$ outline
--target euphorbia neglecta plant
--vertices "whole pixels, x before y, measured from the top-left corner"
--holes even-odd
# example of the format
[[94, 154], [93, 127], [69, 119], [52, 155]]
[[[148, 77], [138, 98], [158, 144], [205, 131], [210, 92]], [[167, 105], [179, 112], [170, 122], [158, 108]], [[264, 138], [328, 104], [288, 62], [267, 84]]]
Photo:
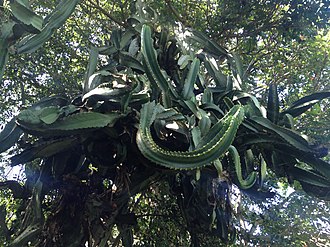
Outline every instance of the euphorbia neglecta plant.
[[[266, 112], [254, 96], [244, 91], [245, 85], [244, 73], [240, 60], [199, 32], [192, 31], [186, 43], [203, 49], [195, 54], [181, 47], [176, 37], [165, 30], [157, 31], [136, 16], [129, 21], [135, 24], [123, 30], [112, 30], [111, 45], [106, 47], [92, 48], [83, 93], [72, 97], [54, 96], [43, 99], [21, 112], [8, 123], [0, 135], [1, 153], [15, 145], [16, 153], [11, 159], [11, 166], [22, 164], [30, 171], [23, 187], [14, 187], [4, 181], [1, 186], [11, 188], [15, 196], [29, 201], [19, 233], [12, 242], [12, 246], [21, 246], [30, 241], [37, 246], [80, 246], [88, 242], [94, 246], [105, 246], [115, 224], [133, 225], [137, 220], [127, 207], [129, 198], [145, 190], [153, 182], [163, 180], [167, 181], [172, 192], [176, 196], [194, 245], [198, 245], [197, 233], [207, 233], [218, 236], [225, 242], [231, 241], [235, 238], [230, 198], [231, 186], [235, 185], [250, 194], [257, 193], [267, 197], [270, 193], [264, 183], [268, 171], [272, 171], [278, 178], [286, 177], [289, 182], [299, 181], [306, 192], [326, 200], [330, 199], [330, 165], [321, 158], [327, 155], [327, 151], [309, 142], [294, 130], [292, 119], [303, 113], [321, 100], [330, 96], [330, 92], [322, 92], [304, 97], [280, 112], [276, 83], [270, 85]], [[43, 207], [43, 198], [53, 196], [56, 205], [46, 213]], [[127, 247], [134, 242], [126, 228], [122, 235], [123, 242]], [[107, 56], [109, 63], [97, 69], [98, 54]], [[219, 70], [214, 62], [228, 65], [225, 72]]]

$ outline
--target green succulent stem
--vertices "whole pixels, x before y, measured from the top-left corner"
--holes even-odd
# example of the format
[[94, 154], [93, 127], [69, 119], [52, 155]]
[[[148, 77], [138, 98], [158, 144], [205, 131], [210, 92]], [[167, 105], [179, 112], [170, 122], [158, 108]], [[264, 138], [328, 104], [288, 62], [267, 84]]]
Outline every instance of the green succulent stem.
[[175, 169], [183, 169], [183, 170], [200, 168], [209, 164], [213, 161], [223, 156], [231, 145], [236, 135], [237, 130], [244, 118], [244, 112], [243, 107], [236, 105], [221, 119], [214, 125], [201, 141], [203, 145], [196, 148], [195, 150], [183, 152], [166, 150], [160, 147], [153, 139], [150, 129], [158, 108], [153, 101], [144, 105], [141, 111], [141, 120], [136, 139], [138, 147], [144, 156], [155, 163], [168, 168]]
[[252, 187], [255, 184], [257, 177], [255, 172], [250, 173], [246, 179], [243, 178], [241, 165], [240, 158], [239, 154], [237, 150], [234, 146], [230, 145], [230, 146], [228, 149], [229, 158], [230, 164], [232, 164], [234, 166], [235, 170], [235, 175], [239, 186], [243, 189], [248, 189]]

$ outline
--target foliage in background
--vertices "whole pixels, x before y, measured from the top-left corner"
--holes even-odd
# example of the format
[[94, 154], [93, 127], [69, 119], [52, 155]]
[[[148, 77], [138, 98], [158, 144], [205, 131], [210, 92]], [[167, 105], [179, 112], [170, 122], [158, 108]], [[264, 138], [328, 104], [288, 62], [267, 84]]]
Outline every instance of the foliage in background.
[[[164, 17], [170, 16], [171, 23], [161, 18], [151, 20], [153, 25], [157, 31], [160, 23], [169, 28], [171, 35], [177, 29], [176, 24], [172, 20], [180, 20], [186, 26], [190, 26], [205, 31], [216, 39], [220, 44], [224, 44], [233, 51], [243, 55], [243, 71], [246, 69], [252, 77], [245, 77], [249, 74], [240, 73], [237, 69], [240, 63], [237, 56], [231, 63], [229, 69], [224, 67], [225, 64], [223, 58], [218, 59], [218, 53], [215, 57], [218, 63], [227, 75], [233, 68], [233, 75], [237, 77], [237, 70], [239, 75], [246, 83], [241, 85], [245, 89], [257, 95], [258, 96], [264, 94], [267, 84], [279, 86], [281, 108], [285, 109], [287, 102], [293, 102], [308, 92], [315, 92], [310, 88], [313, 87], [315, 91], [322, 90], [327, 90], [327, 84], [321, 83], [327, 80], [327, 58], [326, 39], [323, 40], [317, 36], [318, 28], [325, 28], [327, 11], [325, 11], [328, 7], [326, 2], [320, 9], [302, 7], [297, 1], [293, 2], [289, 1], [280, 5], [274, 6], [274, 3], [265, 3], [262, 5], [246, 3], [245, 1], [233, 1], [229, 3], [212, 3], [212, 1], [197, 4], [196, 2], [188, 1], [179, 1], [175, 2], [166, 1], [164, 2], [150, 3], [158, 13], [167, 12], [167, 15], [160, 15]], [[12, 105], [26, 105], [52, 93], [58, 94], [59, 93], [69, 95], [69, 98], [81, 92], [84, 83], [86, 86], [87, 79], [84, 79], [85, 68], [87, 64], [89, 45], [97, 46], [106, 45], [98, 51], [104, 52], [98, 65], [98, 67], [102, 73], [99, 76], [93, 77], [95, 83], [99, 83], [99, 80], [108, 80], [107, 76], [111, 76], [107, 72], [109, 70], [111, 74], [124, 71], [127, 73], [126, 68], [132, 67], [134, 71], [128, 71], [128, 75], [138, 74], [139, 80], [144, 77], [139, 75], [145, 68], [140, 65], [147, 66], [140, 60], [142, 56], [137, 56], [137, 61], [131, 59], [125, 52], [130, 52], [129, 48], [134, 49], [135, 45], [120, 47], [124, 52], [118, 51], [106, 47], [118, 47], [116, 42], [120, 42], [119, 37], [123, 34], [119, 31], [113, 32], [110, 39], [109, 30], [114, 30], [118, 27], [128, 29], [132, 23], [138, 23], [151, 17], [155, 17], [152, 9], [145, 6], [136, 10], [140, 10], [139, 15], [132, 18], [127, 18], [133, 13], [135, 13], [135, 5], [130, 3], [130, 1], [123, 2], [117, 1], [110, 4], [106, 3], [101, 5], [97, 2], [87, 1], [78, 5], [73, 16], [66, 22], [64, 26], [57, 30], [52, 37], [57, 37], [51, 42], [34, 52], [31, 60], [31, 54], [18, 56], [11, 56], [8, 67], [5, 72], [2, 97], [7, 104], [2, 104], [3, 110], [8, 112], [3, 119], [7, 119], [11, 113], [7, 110], [13, 110]], [[69, 171], [63, 171], [58, 175], [51, 173], [51, 177], [55, 176], [55, 181], [60, 180], [59, 184], [53, 181], [49, 185], [51, 189], [54, 185], [55, 191], [47, 189], [50, 193], [44, 199], [43, 204], [49, 206], [50, 212], [64, 207], [61, 203], [65, 202], [67, 197], [71, 197], [76, 194], [73, 198], [79, 203], [81, 200], [86, 203], [87, 212], [91, 212], [88, 205], [91, 203], [91, 208], [96, 209], [99, 201], [110, 201], [108, 196], [113, 193], [118, 196], [121, 192], [116, 190], [111, 192], [114, 189], [107, 179], [104, 182], [104, 174], [109, 168], [100, 168], [100, 163], [111, 162], [108, 160], [100, 160], [98, 156], [102, 150], [98, 151], [105, 142], [94, 135], [93, 142], [101, 144], [88, 144], [87, 152], [90, 153], [97, 151], [97, 155], [94, 154], [87, 157], [92, 166], [84, 167], [81, 170], [90, 171], [87, 176], [83, 175], [82, 184], [70, 175], [69, 177], [63, 176]], [[157, 216], [144, 216], [138, 217], [139, 222], [138, 226], [142, 226], [143, 232], [134, 229], [135, 236], [141, 236], [141, 245], [156, 243], [160, 243], [165, 240], [164, 245], [169, 241], [174, 243], [181, 242], [184, 247], [189, 239], [187, 230], [192, 233], [191, 229], [183, 228], [187, 221], [183, 219], [183, 215], [177, 215], [178, 209], [172, 197], [165, 192], [162, 201], [172, 201], [173, 213], [169, 216], [172, 220], [165, 224], [164, 228], [171, 226], [173, 224], [178, 227], [173, 229], [185, 229], [181, 238], [172, 240], [158, 239], [156, 237], [159, 232], [166, 216], [169, 208], [166, 203], [157, 203], [159, 195], [159, 191], [167, 191], [166, 186], [169, 182], [165, 179], [157, 177], [156, 180], [163, 181], [158, 185], [151, 188], [150, 199], [142, 195], [137, 207], [134, 211], [135, 215], [122, 211], [118, 215], [124, 215], [122, 222], [134, 222], [139, 210], [149, 210]], [[132, 109], [140, 110], [139, 105], [150, 97], [168, 106], [172, 104], [163, 93], [162, 99], [158, 98], [159, 89], [155, 85], [151, 85], [148, 92], [156, 92], [148, 95], [149, 93], [137, 95], [139, 88], [135, 88], [132, 92], [136, 92], [120, 101], [116, 98], [123, 95], [119, 91], [126, 92], [125, 89], [131, 90], [131, 85], [127, 88], [126, 82], [131, 80], [120, 76], [115, 78], [123, 88], [116, 88], [116, 85], [110, 85], [111, 92], [108, 91], [109, 95], [105, 98], [94, 92], [90, 94], [83, 99], [86, 104], [80, 105], [79, 97], [74, 101], [70, 102], [77, 107], [62, 107], [59, 112], [53, 108], [43, 113], [42, 117], [37, 112], [37, 117], [50, 123], [66, 115], [77, 113], [77, 108], [105, 112], [120, 108], [126, 114]], [[170, 54], [170, 48], [166, 46], [162, 47], [159, 42], [161, 33], [156, 32], [155, 40], [156, 44], [155, 48], [158, 52], [160, 64], [161, 68], [165, 70], [168, 76], [172, 79], [177, 77], [182, 79], [189, 76], [189, 67], [193, 66], [193, 52], [186, 57], [181, 56], [181, 61], [174, 59], [171, 64], [175, 66], [170, 68], [166, 60], [172, 56], [164, 56], [164, 54]], [[120, 134], [119, 138], [114, 136], [114, 133], [107, 133], [110, 137], [116, 139], [115, 145], [106, 146], [109, 150], [114, 150], [125, 157], [127, 150], [131, 150], [131, 148], [122, 148], [128, 145], [127, 139], [133, 139], [134, 133], [131, 128], [136, 129], [135, 121], [140, 121], [133, 115], [127, 115], [127, 119], [122, 120], [113, 129]], [[26, 170], [27, 182], [23, 188], [27, 188], [26, 194], [34, 195], [30, 201], [26, 198], [19, 202], [22, 206], [16, 209], [12, 208], [7, 210], [16, 214], [35, 215], [39, 212], [26, 212], [25, 207], [28, 203], [32, 204], [34, 199], [40, 194], [40, 183], [36, 182], [35, 172], [40, 170], [38, 161], [26, 165]], [[322, 136], [327, 133], [327, 128], [322, 129], [323, 124], [319, 121], [315, 122], [322, 127], [314, 130], [306, 127], [310, 121], [306, 120], [310, 115], [314, 122], [320, 111], [327, 112], [327, 106], [325, 102], [318, 108], [314, 107], [311, 113], [306, 114], [306, 117], [298, 120], [299, 127], [315, 137]], [[118, 182], [111, 178], [112, 183], [117, 185], [133, 187], [132, 182], [132, 178], [128, 178], [133, 171], [122, 171], [129, 168], [125, 166], [119, 169]], [[36, 145], [32, 146], [31, 151], [17, 157], [20, 163], [42, 154], [44, 146], [49, 145], [48, 141], [44, 144], [41, 139], [41, 146]], [[115, 236], [110, 240], [117, 244], [124, 235], [127, 240], [131, 232], [131, 227], [124, 226], [120, 224], [120, 217], [116, 217], [116, 224], [120, 233], [119, 237]], [[187, 116], [198, 119], [198, 113], [201, 109], [193, 110], [194, 104], [189, 103], [183, 106], [179, 104], [179, 108], [175, 102], [175, 109], [184, 109], [184, 114], [188, 114]], [[36, 13], [42, 16], [46, 16], [55, 5], [50, 6], [42, 5], [44, 8], [38, 8], [39, 4], [35, 2]], [[60, 232], [64, 230], [60, 228], [58, 230], [55, 225], [60, 225], [60, 218], [50, 217], [45, 209], [48, 222], [52, 225]], [[95, 242], [103, 234], [104, 230], [96, 229], [90, 229]], [[196, 179], [194, 173], [186, 175], [192, 182], [202, 183], [205, 172], [203, 169], [202, 174], [202, 180]], [[170, 141], [173, 148], [182, 148], [182, 145], [175, 144], [180, 137], [183, 141], [180, 131], [178, 136], [174, 135], [174, 141]], [[65, 145], [69, 146], [75, 144], [64, 139], [57, 143], [53, 143], [54, 148], [60, 146]], [[28, 226], [21, 222], [17, 221], [15, 225], [10, 226], [12, 231], [19, 228], [22, 230]], [[54, 98], [56, 104], [61, 106], [69, 103], [64, 97]], [[85, 189], [92, 190], [92, 199], [87, 199], [80, 196], [79, 191], [89, 194]], [[111, 103], [102, 105], [109, 108], [104, 108], [96, 103], [108, 98], [112, 98]], [[207, 53], [215, 51], [206, 47], [203, 41], [201, 45]], [[227, 110], [231, 103], [227, 100], [227, 104], [222, 104], [221, 109]], [[176, 63], [180, 64], [179, 75], [175, 75], [175, 68]], [[154, 208], [149, 205], [157, 205], [160, 209], [161, 213], [151, 210]], [[199, 233], [199, 241], [207, 244], [207, 240]], [[97, 57], [93, 53], [90, 56], [90, 66]], [[158, 134], [159, 144], [165, 145], [163, 137]], [[179, 235], [174, 232], [168, 232], [169, 239]], [[110, 206], [112, 212], [116, 212], [117, 202]], [[30, 142], [30, 138], [24, 139], [21, 147], [25, 149], [26, 141]], [[198, 59], [207, 64], [203, 54], [203, 56], [197, 55]], [[103, 220], [102, 224], [111, 225], [111, 220], [115, 217], [107, 216], [110, 220], [110, 224]], [[150, 235], [145, 235], [148, 231], [148, 226], [153, 226], [153, 222], [157, 222], [150, 230]], [[265, 97], [259, 99], [267, 104], [270, 100]], [[40, 66], [35, 66], [35, 63], [27, 62], [32, 60], [40, 62]], [[298, 18], [304, 25], [296, 25], [296, 18]], [[217, 95], [217, 101], [221, 102], [223, 97], [213, 93], [213, 95]], [[213, 239], [207, 246], [215, 245], [217, 241]], [[195, 16], [207, 16], [207, 21], [202, 18], [192, 18]], [[87, 219], [87, 222], [94, 223], [97, 218]], [[235, 93], [231, 95], [228, 93], [228, 98], [234, 100]], [[314, 102], [307, 98], [304, 103], [311, 104]], [[256, 16], [249, 19], [243, 18], [245, 12], [247, 16]], [[133, 204], [129, 201], [129, 206], [126, 210], [130, 211]], [[29, 228], [26, 232], [30, 233], [34, 232], [34, 228]], [[64, 162], [76, 163], [81, 161], [69, 160]], [[140, 221], [140, 219], [146, 219], [145, 227]], [[137, 36], [141, 26], [135, 28]], [[211, 78], [215, 75], [206, 75], [206, 80]], [[182, 223], [174, 221], [173, 219], [182, 219]], [[176, 90], [180, 90], [180, 83], [177, 83]], [[201, 69], [199, 76], [201, 77], [205, 70]], [[101, 179], [103, 182], [103, 188], [99, 187]], [[72, 211], [75, 212], [75, 206], [70, 205]], [[73, 153], [82, 152], [74, 148]], [[183, 183], [184, 179], [180, 178], [178, 183]], [[203, 86], [198, 85], [199, 89], [205, 90]], [[310, 62], [305, 64], [303, 63], [307, 58]], [[94, 74], [92, 69], [87, 76]], [[173, 16], [168, 15], [169, 11], [173, 12]], [[86, 177], [87, 187], [83, 184]], [[55, 206], [57, 201], [59, 204], [52, 209], [51, 205]], [[184, 15], [185, 11], [189, 11], [189, 15]], [[89, 18], [80, 18], [86, 14]], [[200, 22], [195, 23], [191, 22], [195, 19]], [[55, 235], [60, 234], [55, 231], [51, 233]], [[182, 16], [187, 16], [187, 20], [182, 19]], [[252, 78], [259, 79], [255, 83]], [[36, 126], [28, 126], [28, 128], [36, 128]], [[205, 15], [206, 11], [213, 14]], [[325, 150], [320, 146], [319, 151]], [[313, 2], [308, 3], [316, 7]], [[118, 64], [111, 64], [114, 60]], [[187, 95], [191, 91], [187, 88]], [[327, 137], [322, 140], [328, 142]], [[99, 213], [105, 212], [101, 208]], [[64, 227], [71, 228], [63, 223]], [[71, 239], [63, 240], [64, 241], [73, 241]], [[218, 6], [222, 7], [220, 12], [218, 7]], [[37, 108], [29, 108], [34, 111]], [[197, 187], [192, 191], [198, 191]], [[37, 205], [33, 205], [28, 208], [32, 208]], [[110, 236], [102, 236], [105, 239]], [[26, 119], [22, 118], [23, 124]], [[73, 235], [79, 236], [78, 232]], [[185, 174], [185, 172], [181, 172], [178, 174]], [[145, 173], [147, 177], [151, 174]], [[43, 188], [45, 185], [45, 181], [43, 181]], [[133, 196], [135, 192], [130, 191]], [[308, 31], [309, 27], [313, 32]], [[132, 43], [132, 36], [129, 41]], [[300, 69], [305, 65], [304, 70]], [[225, 84], [230, 85], [226, 80]], [[59, 131], [61, 136], [64, 133]], [[189, 142], [184, 141], [188, 146]], [[171, 177], [169, 174], [164, 177]], [[235, 14], [235, 10], [240, 12]], [[173, 23], [176, 28], [172, 28]], [[299, 59], [294, 58], [299, 55]], [[301, 60], [301, 64], [296, 62]], [[208, 69], [208, 73], [213, 70]], [[156, 132], [161, 130], [156, 128]], [[131, 168], [134, 172], [136, 168]], [[144, 185], [146, 189], [149, 185]], [[152, 81], [150, 76], [147, 78]], [[140, 12], [145, 9], [146, 12]], [[197, 241], [195, 238], [191, 241]], [[141, 84], [145, 85], [146, 81]], [[71, 73], [67, 73], [68, 69]], [[302, 106], [298, 104], [298, 108]], [[121, 126], [125, 126], [124, 130]], [[46, 174], [50, 174], [46, 170]], [[169, 184], [173, 184], [172, 180]], [[159, 228], [156, 224], [160, 224]], [[15, 24], [19, 26], [22, 24]], [[47, 102], [54, 102], [50, 100]], [[166, 137], [165, 140], [169, 141]], [[321, 57], [325, 59], [319, 59]]]

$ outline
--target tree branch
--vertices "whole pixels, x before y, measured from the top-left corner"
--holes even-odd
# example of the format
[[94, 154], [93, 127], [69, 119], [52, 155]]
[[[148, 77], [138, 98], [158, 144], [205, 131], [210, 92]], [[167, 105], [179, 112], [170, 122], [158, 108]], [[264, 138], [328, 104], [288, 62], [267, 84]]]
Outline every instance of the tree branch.
[[4, 205], [3, 205], [1, 206], [0, 207], [0, 231], [8, 242], [9, 238], [10, 240], [10, 232], [7, 226], [6, 221], [6, 209]]
[[26, 196], [28, 196], [26, 192], [27, 192], [25, 188], [22, 186], [16, 181], [12, 180], [7, 180], [9, 181], [0, 182], [0, 189], [4, 188], [9, 189], [12, 191], [14, 198], [16, 198], [23, 199], [28, 197]]
[[172, 0], [165, 0], [165, 2], [172, 13], [175, 17], [176, 18], [185, 26], [187, 27], [191, 27], [190, 26], [185, 19], [181, 17], [178, 11], [172, 6], [171, 1]]
[[94, 8], [98, 10], [112, 21], [119, 25], [119, 26], [126, 27], [127, 27], [127, 24], [124, 22], [122, 22], [113, 17], [113, 16], [104, 9], [99, 5], [97, 3], [93, 2], [90, 0], [87, 2], [89, 3], [85, 2], [85, 4], [89, 7]]

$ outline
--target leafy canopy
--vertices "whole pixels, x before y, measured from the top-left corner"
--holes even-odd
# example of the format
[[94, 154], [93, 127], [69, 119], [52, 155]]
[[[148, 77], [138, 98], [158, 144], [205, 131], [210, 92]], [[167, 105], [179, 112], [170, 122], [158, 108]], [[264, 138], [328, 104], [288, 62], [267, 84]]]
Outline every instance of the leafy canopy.
[[[293, 119], [304, 113], [317, 103], [330, 96], [330, 92], [324, 91], [303, 97], [281, 111], [277, 82], [270, 83], [265, 109], [258, 99], [247, 91], [251, 85], [240, 57], [217, 43], [204, 33], [191, 29], [184, 39], [154, 22], [155, 18], [151, 9], [142, 5], [134, 15], [123, 21], [123, 28], [107, 30], [112, 36], [107, 44], [91, 47], [82, 89], [77, 94], [68, 96], [49, 96], [22, 110], [8, 122], [0, 135], [1, 151], [14, 147], [10, 166], [25, 164], [26, 178], [23, 186], [14, 181], [1, 181], [1, 187], [10, 188], [15, 198], [21, 199], [28, 206], [17, 210], [24, 213], [24, 219], [14, 226], [16, 233], [12, 239], [10, 231], [6, 232], [7, 242], [14, 246], [21, 246], [30, 242], [37, 246], [79, 246], [88, 242], [94, 246], [106, 246], [108, 242], [114, 243], [121, 239], [124, 246], [131, 246], [134, 240], [132, 226], [137, 224], [137, 217], [129, 207], [130, 200], [142, 193], [154, 183], [162, 181], [168, 185], [168, 194], [177, 198], [176, 207], [180, 209], [193, 246], [199, 246], [199, 234], [208, 234], [217, 237], [226, 243], [235, 241], [235, 231], [233, 216], [232, 187], [236, 186], [245, 192], [263, 199], [274, 197], [266, 183], [268, 174], [273, 173], [278, 178], [287, 178], [290, 183], [298, 181], [306, 192], [323, 199], [329, 200], [330, 178], [329, 163], [321, 159], [327, 155], [326, 148], [308, 140], [293, 128]], [[12, 1], [10, 5], [10, 17], [1, 28], [1, 73], [3, 73], [9, 52], [19, 55], [33, 52], [42, 46], [73, 12], [79, 1], [61, 1], [45, 19], [34, 13], [24, 1]], [[113, 237], [115, 226], [119, 234], [117, 238]]]

